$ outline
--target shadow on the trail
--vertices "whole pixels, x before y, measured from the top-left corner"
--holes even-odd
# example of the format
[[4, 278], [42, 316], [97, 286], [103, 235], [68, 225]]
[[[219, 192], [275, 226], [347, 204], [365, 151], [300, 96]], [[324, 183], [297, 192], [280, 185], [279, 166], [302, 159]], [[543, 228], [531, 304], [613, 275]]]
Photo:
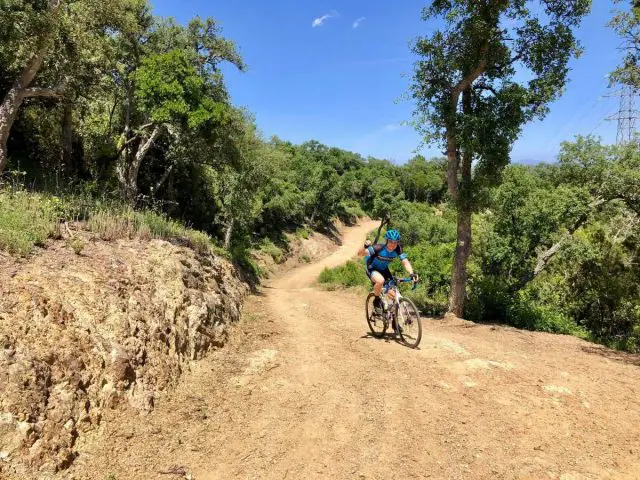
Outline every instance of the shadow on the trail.
[[582, 350], [587, 353], [599, 355], [607, 359], [618, 362], [631, 365], [640, 366], [640, 355], [613, 350], [603, 346], [597, 345], [591, 345], [589, 346], [582, 346]]
[[339, 231], [334, 224], [330, 223], [326, 223], [324, 224], [316, 226], [316, 230], [321, 233], [325, 235], [338, 246], [342, 246], [343, 244], [341, 236]]
[[[360, 340], [364, 339], [368, 339], [382, 341], [389, 343], [393, 342], [398, 344], [407, 348], [397, 336], [393, 333], [389, 332], [385, 333], [382, 337], [377, 337], [369, 332], [367, 332], [359, 338]], [[419, 346], [415, 348], [409, 348], [415, 350], [420, 350]]]

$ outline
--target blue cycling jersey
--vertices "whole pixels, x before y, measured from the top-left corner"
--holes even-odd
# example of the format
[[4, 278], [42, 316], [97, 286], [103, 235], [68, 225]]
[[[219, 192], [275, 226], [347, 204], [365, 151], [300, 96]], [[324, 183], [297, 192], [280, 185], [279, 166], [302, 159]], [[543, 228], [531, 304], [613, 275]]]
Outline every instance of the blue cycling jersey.
[[386, 244], [378, 244], [368, 247], [369, 255], [365, 257], [365, 262], [369, 270], [383, 271], [388, 269], [388, 265], [395, 259], [398, 258], [401, 260], [408, 258], [406, 254], [402, 252], [402, 247], [398, 244], [394, 250], [390, 251], [387, 248]]

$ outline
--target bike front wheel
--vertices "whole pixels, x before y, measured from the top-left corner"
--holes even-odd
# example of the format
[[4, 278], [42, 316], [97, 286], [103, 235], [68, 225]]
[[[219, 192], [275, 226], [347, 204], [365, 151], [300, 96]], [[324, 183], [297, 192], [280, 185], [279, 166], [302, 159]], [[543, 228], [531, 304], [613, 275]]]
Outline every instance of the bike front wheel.
[[400, 338], [405, 345], [411, 348], [415, 348], [420, 344], [422, 333], [422, 327], [421, 318], [418, 310], [411, 300], [405, 298], [401, 298], [399, 303], [396, 317], [398, 322]]
[[375, 313], [374, 306], [375, 295], [371, 292], [366, 299], [366, 319], [373, 336], [377, 338], [383, 337], [387, 328], [387, 323], [384, 318], [384, 314], [380, 315]]

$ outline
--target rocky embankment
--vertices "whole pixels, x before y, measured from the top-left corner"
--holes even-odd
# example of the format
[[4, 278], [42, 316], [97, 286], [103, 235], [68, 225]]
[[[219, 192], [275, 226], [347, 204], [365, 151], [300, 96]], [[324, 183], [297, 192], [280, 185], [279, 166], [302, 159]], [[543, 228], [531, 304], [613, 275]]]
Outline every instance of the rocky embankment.
[[210, 350], [226, 343], [228, 326], [238, 319], [247, 290], [231, 263], [211, 255], [199, 255], [189, 249], [161, 241], [120, 241], [110, 243], [90, 242], [79, 256], [62, 242], [56, 243], [27, 261], [20, 262], [7, 256], [0, 256], [0, 477], [13, 476], [20, 478], [35, 475], [41, 478], [70, 466], [76, 455], [74, 447], [82, 436], [98, 429], [105, 408], [135, 408], [143, 414], [154, 408], [154, 397], [174, 385], [193, 360], [199, 359]]

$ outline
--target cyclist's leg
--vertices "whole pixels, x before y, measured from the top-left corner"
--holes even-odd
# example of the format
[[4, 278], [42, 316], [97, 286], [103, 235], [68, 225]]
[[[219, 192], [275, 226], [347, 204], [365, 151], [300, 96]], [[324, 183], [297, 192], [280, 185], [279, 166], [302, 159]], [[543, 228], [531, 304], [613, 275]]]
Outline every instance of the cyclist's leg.
[[378, 271], [374, 270], [370, 272], [369, 277], [374, 285], [373, 289], [374, 295], [379, 298], [382, 292], [385, 280], [384, 276]]

